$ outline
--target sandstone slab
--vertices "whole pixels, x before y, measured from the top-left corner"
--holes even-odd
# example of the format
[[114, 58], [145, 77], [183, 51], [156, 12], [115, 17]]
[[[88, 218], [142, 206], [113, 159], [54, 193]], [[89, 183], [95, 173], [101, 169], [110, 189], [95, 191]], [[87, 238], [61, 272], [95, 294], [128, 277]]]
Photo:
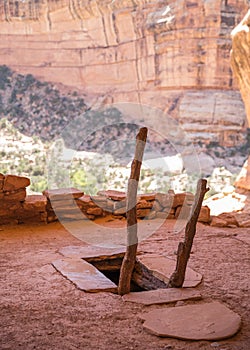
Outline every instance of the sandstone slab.
[[33, 210], [41, 212], [47, 211], [46, 210], [47, 199], [46, 196], [40, 195], [27, 195], [25, 201], [23, 204], [23, 208], [26, 210]]
[[26, 189], [20, 189], [18, 190], [9, 192], [5, 192], [3, 197], [4, 201], [13, 202], [20, 202], [25, 200], [26, 196]]
[[149, 215], [151, 211], [151, 209], [137, 209], [137, 217], [139, 218], [143, 218]]
[[79, 198], [77, 199], [76, 200], [77, 205], [83, 209], [87, 208], [93, 206], [91, 207], [95, 207], [96, 206], [94, 202], [91, 200], [91, 196], [89, 195], [84, 195]]
[[233, 227], [234, 226], [238, 226], [238, 223], [235, 216], [237, 214], [235, 213], [222, 213], [217, 216], [217, 218], [224, 220], [225, 222], [226, 220], [227, 226]]
[[156, 194], [154, 193], [148, 193], [144, 194], [139, 194], [137, 197], [138, 201], [143, 200], [150, 201], [154, 201], [156, 197]]
[[126, 249], [125, 247], [117, 248], [109, 248], [98, 246], [93, 246], [87, 245], [89, 246], [68, 246], [63, 248], [59, 250], [59, 253], [66, 257], [75, 258], [89, 259], [93, 258], [101, 260], [103, 260], [106, 258], [119, 257], [123, 257], [125, 253]]
[[174, 199], [173, 202], [172, 207], [175, 208], [179, 206], [188, 205], [192, 205], [192, 204], [194, 200], [194, 195], [192, 193], [186, 192], [188, 193], [179, 193], [174, 195]]
[[138, 201], [136, 205], [136, 208], [139, 209], [151, 209], [153, 207], [153, 203], [151, 200], [151, 202], [146, 200], [142, 200], [142, 199]]
[[81, 290], [88, 292], [110, 292], [117, 293], [117, 286], [103, 274], [99, 270], [89, 263], [81, 259], [73, 258], [64, 258], [66, 259], [55, 260], [52, 264], [56, 269], [58, 271], [65, 277], [77, 286]]
[[87, 214], [96, 216], [100, 216], [104, 213], [103, 212], [102, 208], [97, 207], [93, 207], [88, 209], [87, 210]]
[[98, 195], [108, 197], [106, 198], [112, 199], [118, 201], [120, 201], [126, 199], [126, 193], [124, 192], [113, 190], [107, 190], [105, 191], [100, 191], [99, 190]]
[[138, 292], [134, 292], [127, 294], [123, 296], [123, 300], [125, 301], [137, 303], [145, 305], [162, 304], [185, 300], [196, 300], [202, 298], [201, 294], [197, 291], [193, 289], [189, 288], [168, 288], [166, 289], [159, 289], [155, 290]]
[[116, 216], [125, 215], [127, 211], [126, 207], [122, 207], [116, 210], [114, 210], [113, 215]]
[[171, 208], [173, 205], [175, 195], [171, 193], [157, 193], [155, 198], [156, 200], [155, 204], [154, 202], [154, 207], [155, 209], [157, 205], [156, 203], [158, 202], [162, 208], [167, 208], [165, 207]]
[[[175, 260], [166, 257], [161, 255], [151, 254], [141, 255], [137, 256], [137, 261], [155, 277], [164, 282], [168, 284], [170, 277], [174, 271], [176, 266]], [[195, 287], [201, 283], [202, 279], [202, 275], [188, 267], [186, 268], [186, 274], [184, 282], [183, 287]]]
[[14, 191], [28, 187], [30, 184], [30, 179], [24, 177], [12, 175], [6, 175], [4, 179], [3, 190], [4, 191]]
[[142, 317], [145, 321], [143, 327], [151, 333], [163, 337], [172, 337], [187, 340], [221, 340], [232, 336], [237, 333], [240, 328], [241, 322], [240, 316], [229, 309], [224, 305], [218, 302], [210, 302], [210, 303], [191, 305], [160, 309], [152, 311]]
[[61, 188], [59, 189], [55, 189], [47, 190], [43, 191], [43, 195], [44, 195], [52, 201], [64, 200], [68, 200], [73, 198], [76, 199], [81, 197], [85, 194], [83, 192], [75, 188]]

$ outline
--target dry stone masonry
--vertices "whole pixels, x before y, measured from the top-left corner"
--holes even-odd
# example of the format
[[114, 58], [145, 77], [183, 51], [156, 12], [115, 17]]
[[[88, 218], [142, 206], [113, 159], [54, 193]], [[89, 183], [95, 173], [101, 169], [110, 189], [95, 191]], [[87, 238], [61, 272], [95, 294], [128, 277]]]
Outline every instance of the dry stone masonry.
[[[7, 224], [50, 223], [59, 220], [65, 221], [72, 220], [93, 220], [109, 216], [113, 219], [121, 220], [126, 218], [126, 193], [114, 190], [99, 191], [97, 195], [91, 196], [76, 188], [65, 188], [49, 190], [45, 190], [43, 194], [31, 195], [26, 195], [26, 187], [30, 186], [30, 181], [27, 177], [0, 174], [0, 225]], [[155, 218], [168, 219], [187, 218], [190, 212], [194, 197], [192, 193], [187, 192], [183, 193], [175, 193], [172, 189], [167, 193], [153, 193], [139, 194], [137, 198], [137, 215], [139, 219], [146, 219], [150, 220]], [[198, 221], [212, 226], [223, 227], [250, 227], [250, 213], [241, 212], [223, 213], [217, 216], [211, 216], [209, 207], [204, 205], [201, 209]]]
[[46, 197], [41, 195], [31, 196], [26, 196], [26, 189], [30, 184], [30, 180], [25, 177], [21, 177], [13, 175], [6, 175], [0, 174], [0, 200], [1, 204], [0, 209], [0, 224], [15, 224], [26, 223], [47, 222], [46, 201], [47, 203]]
[[[30, 195], [26, 196], [26, 188], [30, 183], [29, 178], [18, 176], [0, 174], [0, 199], [1, 203], [0, 212], [0, 224], [8, 224], [12, 223], [16, 224], [27, 223], [48, 223], [59, 220], [80, 220], [87, 219], [94, 220], [108, 215], [112, 215], [113, 219], [122, 219], [126, 217], [126, 193], [114, 190], [100, 191], [94, 196], [87, 195], [75, 188], [65, 188], [49, 190], [45, 190], [42, 195]], [[168, 219], [176, 219], [180, 214], [186, 210], [190, 210], [194, 197], [192, 193], [183, 193], [175, 194], [172, 190], [167, 193], [155, 193], [139, 194], [137, 200], [137, 217], [151, 219], [157, 218]], [[202, 209], [199, 222], [210, 223], [210, 210], [205, 205]]]

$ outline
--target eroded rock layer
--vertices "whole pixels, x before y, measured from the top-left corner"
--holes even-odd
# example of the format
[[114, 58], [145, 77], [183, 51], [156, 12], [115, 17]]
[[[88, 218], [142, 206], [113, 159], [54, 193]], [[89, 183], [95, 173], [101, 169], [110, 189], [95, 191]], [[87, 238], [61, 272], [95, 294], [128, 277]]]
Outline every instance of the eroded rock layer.
[[[229, 54], [231, 46], [230, 31], [239, 22], [248, 7], [248, 0], [213, 0], [209, 1], [193, 0], [166, 1], [136, 0], [70, 0], [10, 1], [0, 2], [0, 64], [6, 64], [21, 73], [30, 73], [45, 80], [59, 83], [82, 90], [90, 96], [103, 96], [106, 102], [138, 102], [159, 107], [182, 121], [183, 102], [185, 106], [185, 115], [190, 114], [186, 131], [196, 134], [196, 139], [207, 133], [208, 128], [213, 129], [213, 141], [218, 141], [223, 145], [233, 146], [243, 141], [229, 135], [241, 133], [244, 128], [244, 108], [239, 95], [236, 91], [229, 62]], [[202, 123], [204, 131], [196, 128], [197, 120], [192, 117], [193, 111], [190, 107], [195, 96], [190, 96], [189, 91], [204, 90], [198, 97], [202, 110]], [[217, 104], [228, 109], [238, 104], [240, 113], [227, 114], [218, 122], [216, 115]], [[220, 129], [219, 125], [226, 125], [226, 137]], [[218, 93], [219, 98], [211, 97], [211, 93]]]
[[250, 123], [250, 9], [246, 15], [237, 27], [233, 30], [232, 35], [232, 41], [231, 62], [233, 70], [239, 82], [241, 92], [243, 99], [245, 103], [248, 120], [249, 125]]

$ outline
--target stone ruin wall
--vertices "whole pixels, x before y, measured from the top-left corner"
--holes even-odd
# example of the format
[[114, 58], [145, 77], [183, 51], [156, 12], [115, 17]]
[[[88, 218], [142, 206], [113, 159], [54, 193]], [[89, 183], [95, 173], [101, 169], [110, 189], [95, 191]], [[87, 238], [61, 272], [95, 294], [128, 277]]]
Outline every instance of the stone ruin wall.
[[[26, 195], [26, 189], [30, 183], [29, 178], [12, 175], [6, 175], [0, 174], [0, 226], [12, 224], [16, 225], [21, 224], [48, 224], [59, 220], [63, 223], [67, 221], [90, 220], [95, 220], [109, 216], [109, 220], [126, 220], [126, 193], [112, 190], [100, 191], [94, 196], [88, 195], [77, 189], [73, 188], [46, 190], [42, 194], [34, 195]], [[175, 193], [171, 189], [166, 193], [152, 193], [138, 194], [136, 207], [138, 219], [152, 220], [157, 218], [163, 220], [178, 219], [179, 216], [185, 220], [191, 211], [191, 207], [194, 201], [194, 196], [191, 192], [181, 193]], [[208, 206], [202, 206], [198, 221], [204, 224], [220, 227], [250, 227], [250, 214], [246, 213], [223, 213], [217, 216], [210, 215], [210, 210]], [[233, 196], [237, 196], [234, 192]]]
[[102, 99], [104, 103], [121, 102], [138, 102], [160, 108], [179, 120], [187, 132], [191, 134], [194, 140], [200, 140], [206, 143], [217, 142], [224, 146], [235, 146], [244, 142], [244, 131], [246, 127], [244, 107], [230, 68], [229, 55], [231, 44], [230, 34], [235, 25], [240, 22], [249, 5], [248, 0], [213, 0], [209, 1], [193, 0], [166, 1], [158, 0], [153, 2], [149, 0], [67, 0], [16, 1], [1, 1], [0, 14], [0, 64], [6, 64], [18, 72], [25, 74], [30, 73], [41, 79], [63, 84], [72, 88], [77, 88], [86, 94], [91, 102]]
[[[93, 220], [110, 215], [115, 219], [124, 219], [126, 216], [126, 193], [111, 190], [105, 191], [101, 191], [95, 196], [86, 195], [81, 191], [74, 188], [50, 190], [46, 190], [40, 195], [26, 195], [26, 188], [30, 183], [29, 178], [12, 175], [6, 175], [0, 174], [0, 199], [1, 203], [0, 214], [0, 225], [11, 224], [25, 224], [50, 223], [59, 220], [65, 221], [84, 220]], [[194, 198], [193, 193], [182, 193], [176, 194], [172, 191], [166, 194], [162, 193], [139, 194], [137, 201], [137, 214], [138, 218], [142, 218], [153, 219], [157, 217], [163, 219], [176, 219], [184, 205], [190, 208]], [[203, 207], [198, 221], [210, 223], [210, 212], [208, 207]]]

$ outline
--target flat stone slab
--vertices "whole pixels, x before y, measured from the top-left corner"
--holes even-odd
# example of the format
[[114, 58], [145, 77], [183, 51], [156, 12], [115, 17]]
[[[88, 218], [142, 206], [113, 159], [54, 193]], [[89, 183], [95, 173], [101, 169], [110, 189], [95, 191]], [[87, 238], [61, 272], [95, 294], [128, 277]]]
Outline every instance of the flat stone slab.
[[[154, 276], [167, 284], [169, 280], [176, 267], [176, 261], [161, 255], [150, 254], [143, 255], [137, 256], [137, 260]], [[202, 279], [202, 275], [188, 267], [187, 266], [185, 279], [182, 287], [195, 287], [201, 283]]]
[[113, 258], [123, 257], [125, 253], [126, 249], [126, 247], [114, 248], [109, 248], [97, 246], [87, 245], [89, 246], [68, 246], [63, 248], [59, 250], [59, 253], [66, 257], [76, 258], [87, 259], [95, 258], [95, 260], [103, 260], [106, 258], [110, 258], [115, 257]]
[[65, 258], [52, 262], [52, 265], [65, 277], [73, 283], [81, 290], [88, 292], [110, 292], [117, 293], [117, 286], [103, 274], [99, 270], [89, 263], [81, 259], [73, 258]]
[[138, 292], [134, 292], [124, 295], [123, 298], [124, 301], [137, 303], [145, 305], [162, 304], [166, 303], [170, 303], [178, 301], [189, 300], [197, 300], [202, 298], [200, 293], [194, 289], [188, 288], [169, 288], [165, 289], [159, 289], [155, 290]]
[[126, 193], [124, 192], [113, 190], [105, 190], [103, 191], [99, 191], [98, 194], [99, 196], [103, 196], [114, 200], [116, 201], [120, 201], [126, 199]]
[[84, 194], [83, 192], [75, 188], [61, 188], [59, 189], [52, 189], [43, 191], [43, 195], [44, 195], [52, 201], [56, 201], [73, 199], [77, 199], [83, 196]]
[[232, 336], [237, 333], [240, 328], [241, 322], [240, 316], [219, 302], [210, 302], [210, 303], [191, 305], [160, 309], [152, 311], [142, 317], [145, 321], [143, 327], [149, 332], [161, 337], [170, 337], [187, 340], [221, 340]]

